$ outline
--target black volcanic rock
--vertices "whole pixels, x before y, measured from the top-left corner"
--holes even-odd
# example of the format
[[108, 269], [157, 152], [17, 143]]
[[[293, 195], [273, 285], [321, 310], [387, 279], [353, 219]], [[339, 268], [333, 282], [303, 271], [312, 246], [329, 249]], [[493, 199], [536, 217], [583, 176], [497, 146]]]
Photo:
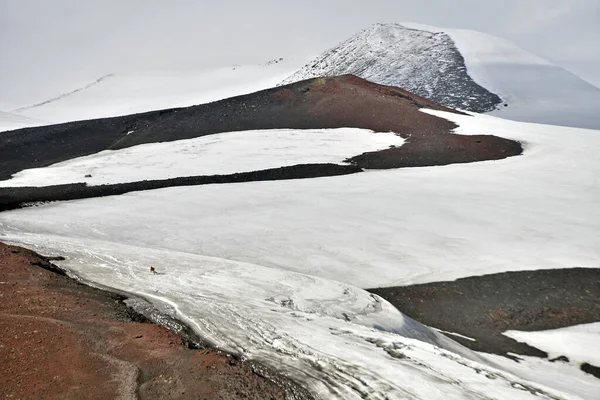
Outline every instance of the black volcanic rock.
[[386, 299], [402, 312], [426, 325], [474, 338], [476, 342], [452, 335], [448, 336], [473, 350], [501, 354], [512, 353], [536, 356], [546, 356], [541, 351], [502, 335], [508, 330], [538, 331], [600, 321], [600, 268], [571, 268], [561, 269], [507, 272], [459, 279], [447, 282], [437, 282], [400, 287], [379, 288], [369, 290]]

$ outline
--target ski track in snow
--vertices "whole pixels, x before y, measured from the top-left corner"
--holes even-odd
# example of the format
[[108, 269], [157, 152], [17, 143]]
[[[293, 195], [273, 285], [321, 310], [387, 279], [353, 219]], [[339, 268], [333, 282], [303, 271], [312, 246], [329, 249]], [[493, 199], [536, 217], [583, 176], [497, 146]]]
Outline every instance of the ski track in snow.
[[92, 87], [113, 76], [114, 76], [114, 72], [103, 76], [88, 84], [80, 88], [78, 88], [66, 93], [60, 94], [50, 99], [31, 105], [19, 108], [13, 111], [15, 113], [20, 113], [27, 110], [34, 108], [40, 107], [48, 104], [65, 98], [76, 93], [83, 91]]
[[[110, 197], [49, 204], [0, 214], [1, 239], [26, 246], [46, 255], [64, 255], [67, 261], [57, 262], [82, 279], [140, 295], [166, 313], [183, 320], [216, 347], [282, 372], [323, 398], [522, 399], [594, 399], [598, 382], [569, 367], [560, 371], [574, 380], [546, 378], [559, 375], [556, 364], [529, 362], [530, 368], [475, 354], [401, 314], [388, 303], [358, 287], [436, 281], [510, 270], [578, 266], [598, 267], [600, 256], [599, 234], [600, 216], [595, 199], [600, 198], [600, 163], [594, 150], [600, 146], [600, 134], [596, 131], [518, 123], [487, 116], [467, 116], [428, 111], [459, 123], [458, 134], [494, 134], [524, 142], [525, 155], [496, 161], [423, 168], [371, 171], [356, 175], [305, 180], [249, 183], [164, 189]], [[147, 271], [152, 264], [165, 275], [152, 275]]]

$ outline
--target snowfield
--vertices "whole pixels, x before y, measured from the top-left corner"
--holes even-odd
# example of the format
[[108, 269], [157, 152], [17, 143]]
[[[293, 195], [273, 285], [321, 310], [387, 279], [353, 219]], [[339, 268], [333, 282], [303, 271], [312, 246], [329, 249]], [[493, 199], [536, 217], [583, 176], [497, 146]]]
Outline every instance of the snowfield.
[[[189, 106], [211, 102], [235, 96], [246, 94], [273, 87], [300, 66], [303, 62], [277, 59], [260, 65], [232, 66], [200, 70], [196, 69], [166, 70], [135, 72], [112, 72], [64, 93], [56, 93], [51, 97], [43, 99], [31, 96], [14, 103], [2, 103], [5, 108], [10, 106], [13, 114], [20, 116], [57, 123], [124, 115], [154, 110]], [[42, 122], [34, 125], [44, 125]], [[25, 102], [30, 98], [31, 103]]]
[[[159, 310], [182, 319], [214, 346], [263, 364], [299, 382], [321, 398], [358, 399], [454, 398], [459, 399], [594, 399], [600, 388], [598, 380], [566, 365], [559, 374], [557, 365], [543, 361], [527, 363], [528, 368], [504, 359], [478, 355], [401, 314], [388, 303], [360, 288], [438, 281], [511, 270], [598, 266], [600, 261], [600, 212], [596, 202], [600, 195], [600, 160], [595, 153], [600, 143], [599, 131], [519, 123], [488, 116], [474, 116], [428, 111], [458, 123], [458, 134], [492, 134], [524, 142], [524, 155], [503, 160], [435, 167], [369, 171], [353, 175], [312, 179], [170, 188], [109, 197], [57, 203], [0, 213], [1, 240], [30, 247], [45, 255], [63, 255], [67, 260], [57, 263], [84, 280], [134, 293], [153, 303]], [[162, 273], [154, 276], [147, 271], [152, 264]], [[548, 379], [552, 376], [569, 376], [573, 379]], [[364, 136], [374, 140], [380, 133]]]
[[192, 139], [161, 143], [143, 144], [119, 150], [109, 150], [55, 164], [48, 167], [25, 170], [15, 174], [12, 179], [0, 182], [0, 187], [31, 186], [45, 186], [49, 184], [62, 184], [84, 182], [90, 185], [110, 184], [200, 175], [231, 174], [309, 163], [341, 163], [346, 159], [367, 152], [380, 150], [393, 146], [401, 146], [404, 140], [394, 133], [375, 133], [369, 130], [353, 128], [340, 128], [336, 129], [306, 130], [281, 129], [233, 132], [210, 135]]

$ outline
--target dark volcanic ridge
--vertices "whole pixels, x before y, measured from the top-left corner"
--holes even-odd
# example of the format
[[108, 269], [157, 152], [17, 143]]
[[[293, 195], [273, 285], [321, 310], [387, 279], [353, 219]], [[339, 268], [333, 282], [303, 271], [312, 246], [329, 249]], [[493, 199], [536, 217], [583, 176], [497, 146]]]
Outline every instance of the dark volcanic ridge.
[[[395, 168], [442, 165], [500, 159], [521, 154], [521, 143], [489, 135], [467, 136], [451, 134], [456, 125], [444, 119], [421, 112], [421, 108], [456, 112], [399, 88], [379, 85], [350, 75], [336, 77], [313, 79], [202, 105], [123, 116], [17, 130], [3, 133], [0, 145], [0, 179], [8, 179], [15, 173], [24, 169], [41, 167], [110, 149], [122, 149], [140, 144], [172, 141], [234, 131], [289, 128], [294, 129], [310, 129], [352, 127], [370, 129], [377, 132], [395, 132], [407, 140], [403, 146], [363, 154], [346, 160], [356, 168], [330, 167], [295, 177], [307, 177], [336, 175], [340, 170], [357, 172], [357, 168]], [[124, 192], [187, 184], [215, 183], [215, 177], [193, 177], [150, 183], [139, 182], [100, 189], [90, 189], [83, 185], [71, 185], [47, 188], [48, 198], [38, 195], [44, 191], [27, 188], [9, 188], [0, 193], [4, 209], [13, 207], [14, 202], [44, 201], [66, 196], [57, 193], [70, 193], [69, 198], [80, 198], [106, 195], [110, 192]], [[286, 175], [263, 172], [272, 179], [290, 179]]]
[[459, 279], [455, 281], [439, 282], [401, 287], [380, 288], [368, 290], [387, 300], [404, 313], [424, 324], [446, 331], [460, 334], [477, 340], [473, 341], [453, 335], [447, 336], [474, 350], [504, 355], [511, 353], [533, 356], [546, 357], [546, 353], [503, 335], [506, 330], [538, 331], [600, 321], [600, 269], [584, 268], [561, 269], [509, 272]]

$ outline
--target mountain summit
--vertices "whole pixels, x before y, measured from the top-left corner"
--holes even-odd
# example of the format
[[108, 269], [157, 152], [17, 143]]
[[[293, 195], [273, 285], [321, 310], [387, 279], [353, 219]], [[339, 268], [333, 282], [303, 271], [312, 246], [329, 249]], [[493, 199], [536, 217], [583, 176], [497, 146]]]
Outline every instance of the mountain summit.
[[360, 32], [333, 48], [325, 52], [281, 83], [285, 84], [313, 77], [352, 74], [376, 83], [401, 87], [420, 96], [433, 100], [445, 106], [475, 112], [488, 112], [501, 117], [521, 121], [596, 129], [600, 128], [599, 108], [600, 100], [600, 89], [586, 82], [570, 72], [503, 39], [476, 31], [438, 28], [424, 25], [404, 24], [376, 24]]
[[319, 76], [328, 76], [352, 74], [377, 83], [392, 86], [396, 86], [449, 107], [478, 112], [484, 112], [495, 110], [501, 102], [501, 98], [479, 85], [468, 75], [465, 60], [449, 35], [445, 34], [407, 28], [397, 24], [376, 24], [362, 31], [343, 42], [336, 47], [327, 51], [282, 82], [283, 84]]

